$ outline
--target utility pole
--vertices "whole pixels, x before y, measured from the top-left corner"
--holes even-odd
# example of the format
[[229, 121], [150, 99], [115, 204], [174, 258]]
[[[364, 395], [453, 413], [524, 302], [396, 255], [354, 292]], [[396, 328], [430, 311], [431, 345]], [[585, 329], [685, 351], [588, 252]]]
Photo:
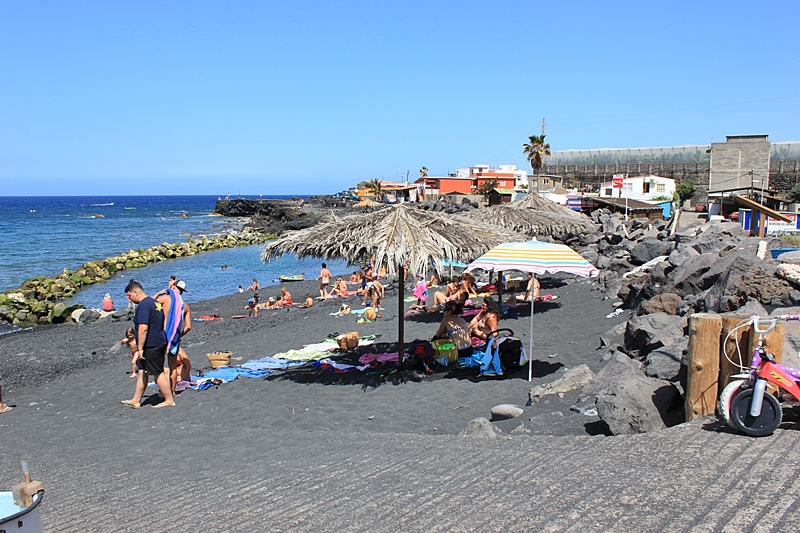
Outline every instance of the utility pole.
[[545, 135], [545, 131], [547, 124], [545, 121], [545, 118], [543, 118], [541, 123], [542, 133], [543, 138]]

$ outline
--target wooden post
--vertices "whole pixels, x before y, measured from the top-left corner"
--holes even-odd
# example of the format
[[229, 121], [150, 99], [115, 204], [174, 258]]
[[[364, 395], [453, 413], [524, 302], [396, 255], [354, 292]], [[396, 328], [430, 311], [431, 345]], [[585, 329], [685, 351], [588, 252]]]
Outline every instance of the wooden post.
[[404, 302], [405, 280], [406, 269], [402, 261], [401, 260], [398, 272], [398, 314], [398, 368], [403, 359], [404, 347], [404, 323], [405, 317]]
[[[764, 336], [764, 344], [766, 351], [773, 354], [776, 363], [782, 362], [782, 354], [784, 343], [784, 323], [778, 322], [772, 332]], [[745, 363], [749, 366], [752, 361], [752, 355], [758, 343], [759, 335], [751, 326], [747, 348]], [[770, 392], [777, 393], [778, 389], [775, 385], [768, 383], [767, 387]]]
[[722, 390], [731, 380], [731, 376], [743, 372], [738, 366], [728, 361], [728, 358], [735, 363], [739, 363], [739, 354], [741, 354], [741, 365], [747, 367], [751, 361], [752, 351], [749, 347], [750, 328], [749, 326], [738, 329], [735, 333], [731, 334], [732, 331], [744, 321], [749, 319], [749, 315], [739, 314], [724, 314], [721, 320], [722, 327], [721, 334], [720, 365], [719, 390]]
[[691, 314], [689, 322], [688, 369], [685, 411], [686, 421], [690, 421], [714, 412], [718, 394], [719, 362], [721, 319], [719, 314]]

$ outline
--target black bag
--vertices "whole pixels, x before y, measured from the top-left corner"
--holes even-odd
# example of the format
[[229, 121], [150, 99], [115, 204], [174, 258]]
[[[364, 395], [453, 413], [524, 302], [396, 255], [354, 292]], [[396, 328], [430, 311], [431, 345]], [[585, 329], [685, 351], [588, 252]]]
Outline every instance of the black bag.
[[503, 371], [514, 371], [520, 367], [520, 360], [522, 352], [522, 341], [514, 335], [513, 329], [504, 328], [496, 331], [507, 331], [510, 335], [506, 336], [500, 344], [498, 348], [501, 367]]

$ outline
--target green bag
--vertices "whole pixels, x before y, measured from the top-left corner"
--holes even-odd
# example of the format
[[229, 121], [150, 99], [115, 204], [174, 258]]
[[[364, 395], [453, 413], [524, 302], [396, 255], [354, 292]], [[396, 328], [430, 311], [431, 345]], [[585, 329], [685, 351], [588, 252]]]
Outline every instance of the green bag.
[[435, 359], [441, 363], [443, 362], [443, 366], [448, 366], [458, 362], [458, 350], [453, 342], [447, 339], [436, 339], [432, 343], [435, 353]]

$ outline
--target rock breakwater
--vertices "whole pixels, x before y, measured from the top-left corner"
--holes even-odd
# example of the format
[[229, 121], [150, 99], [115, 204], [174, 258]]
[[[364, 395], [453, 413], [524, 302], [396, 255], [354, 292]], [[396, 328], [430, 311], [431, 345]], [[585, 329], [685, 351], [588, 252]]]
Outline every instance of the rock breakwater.
[[190, 256], [204, 251], [221, 249], [244, 245], [260, 244], [273, 237], [254, 228], [247, 227], [238, 232], [211, 236], [202, 235], [190, 238], [184, 243], [165, 243], [145, 249], [141, 248], [100, 260], [90, 261], [73, 270], [65, 268], [61, 273], [53, 277], [40, 276], [23, 282], [19, 288], [0, 293], [0, 321], [24, 327], [50, 323], [60, 323], [69, 320], [73, 310], [84, 308], [82, 304], [68, 306], [59, 300], [71, 297], [82, 287], [105, 281], [118, 271], [136, 268], [178, 257]]

